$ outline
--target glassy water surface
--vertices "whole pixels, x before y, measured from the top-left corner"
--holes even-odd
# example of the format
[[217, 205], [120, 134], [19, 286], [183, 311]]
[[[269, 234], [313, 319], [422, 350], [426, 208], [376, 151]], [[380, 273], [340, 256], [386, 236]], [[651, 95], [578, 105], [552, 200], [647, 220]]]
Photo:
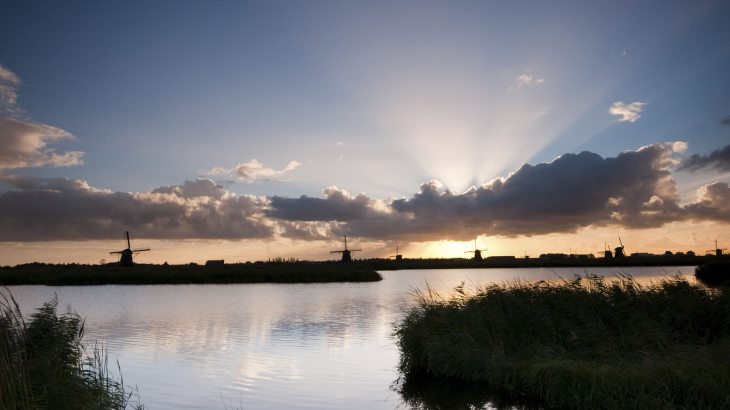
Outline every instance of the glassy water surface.
[[694, 267], [643, 267], [639, 268], [479, 269], [395, 271], [382, 272], [385, 280], [374, 283], [190, 285], [56, 287], [36, 286], [9, 287], [26, 317], [57, 294], [60, 308], [70, 307], [86, 319], [85, 343], [92, 346], [95, 339], [107, 343], [110, 359], [119, 361], [126, 385], [138, 386], [141, 401], [149, 409], [340, 409], [408, 409], [407, 405], [390, 387], [397, 378], [398, 351], [392, 337], [393, 326], [410, 300], [410, 293], [414, 287], [425, 289], [426, 282], [437, 291], [445, 291], [466, 282], [467, 287], [518, 278], [529, 281], [589, 274], [611, 277], [618, 273], [628, 273], [643, 282], [681, 273], [693, 282]]

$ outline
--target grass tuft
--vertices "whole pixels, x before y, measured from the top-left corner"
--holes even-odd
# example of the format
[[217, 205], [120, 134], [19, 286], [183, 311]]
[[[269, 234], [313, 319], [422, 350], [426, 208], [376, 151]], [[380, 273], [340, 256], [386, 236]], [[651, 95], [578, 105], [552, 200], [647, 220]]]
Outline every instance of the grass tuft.
[[515, 396], [537, 399], [550, 407], [585, 409], [730, 409], [730, 298], [726, 293], [691, 284], [680, 276], [665, 279], [650, 286], [642, 286], [627, 276], [610, 282], [598, 277], [531, 283], [518, 282], [481, 287], [469, 294], [462, 285], [445, 298], [430, 290], [415, 294], [416, 303], [396, 326], [395, 333], [401, 353], [400, 369], [403, 373], [424, 372], [438, 376], [482, 383]]
[[122, 382], [114, 379], [109, 372], [106, 352], [103, 347], [95, 346], [92, 355], [88, 357], [81, 341], [84, 331], [84, 321], [75, 313], [69, 311], [58, 316], [56, 299], [45, 304], [32, 315], [29, 322], [25, 322], [10, 292], [0, 292], [0, 409], [48, 410], [59, 409], [126, 409], [132, 393], [125, 392]]

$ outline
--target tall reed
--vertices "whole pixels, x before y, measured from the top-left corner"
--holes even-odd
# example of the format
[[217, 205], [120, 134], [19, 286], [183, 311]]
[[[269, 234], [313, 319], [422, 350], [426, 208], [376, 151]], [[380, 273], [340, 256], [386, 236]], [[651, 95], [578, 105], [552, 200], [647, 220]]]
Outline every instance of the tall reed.
[[132, 394], [125, 391], [122, 380], [118, 381], [111, 376], [105, 349], [96, 345], [91, 355], [87, 355], [84, 346], [81, 342], [84, 332], [84, 322], [76, 313], [68, 312], [58, 315], [56, 298], [32, 314], [29, 322], [25, 322], [17, 304], [10, 293], [0, 291], [0, 409], [22, 409], [26, 410], [55, 409], [125, 409]]
[[730, 297], [725, 293], [688, 283], [682, 276], [664, 279], [650, 286], [641, 286], [628, 276], [610, 282], [598, 277], [578, 278], [558, 282], [544, 281], [533, 284], [518, 282], [480, 287], [470, 294], [461, 285], [445, 298], [430, 290], [415, 295], [416, 303], [396, 326], [395, 333], [401, 353], [401, 370], [405, 373], [424, 370], [432, 374], [481, 382], [515, 395], [540, 399], [548, 406], [587, 409], [730, 409]]

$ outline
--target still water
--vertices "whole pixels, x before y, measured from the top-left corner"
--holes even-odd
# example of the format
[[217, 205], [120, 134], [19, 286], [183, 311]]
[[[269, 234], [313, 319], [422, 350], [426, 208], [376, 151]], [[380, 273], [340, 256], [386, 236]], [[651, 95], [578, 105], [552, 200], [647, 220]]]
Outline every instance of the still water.
[[693, 280], [694, 267], [637, 268], [543, 269], [486, 269], [428, 270], [383, 272], [384, 280], [376, 283], [108, 286], [70, 287], [23, 286], [9, 287], [26, 317], [36, 308], [57, 295], [60, 309], [68, 306], [86, 319], [85, 344], [93, 346], [95, 339], [107, 345], [110, 358], [119, 360], [126, 385], [137, 386], [141, 401], [149, 409], [393, 409], [409, 408], [390, 387], [397, 378], [398, 351], [391, 334], [414, 288], [425, 289], [425, 283], [439, 291], [446, 291], [465, 281], [467, 286], [516, 279], [533, 281], [588, 273], [611, 277], [618, 273], [629, 273], [642, 282], [680, 273]]

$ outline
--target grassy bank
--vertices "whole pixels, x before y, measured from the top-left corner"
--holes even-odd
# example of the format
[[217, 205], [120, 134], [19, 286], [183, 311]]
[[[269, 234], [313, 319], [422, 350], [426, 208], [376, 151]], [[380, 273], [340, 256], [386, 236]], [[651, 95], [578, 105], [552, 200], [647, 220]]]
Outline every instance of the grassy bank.
[[81, 342], [84, 327], [82, 319], [74, 313], [57, 314], [55, 300], [46, 304], [31, 316], [30, 322], [26, 323], [13, 300], [8, 293], [0, 291], [0, 409], [38, 410], [43, 409], [126, 409], [130, 396], [124, 389], [122, 382], [114, 380], [109, 374], [106, 357], [102, 349], [94, 348], [92, 357], [87, 357], [85, 349]]
[[364, 267], [331, 263], [262, 263], [249, 265], [201, 266], [179, 265], [139, 265], [129, 268], [122, 268], [114, 266], [82, 265], [27, 265], [0, 269], [0, 285], [38, 285], [61, 286], [101, 285], [113, 284], [122, 285], [167, 284], [221, 284], [244, 283], [311, 283], [334, 282], [365, 282], [382, 280], [382, 276], [374, 270]]
[[730, 260], [717, 260], [719, 261], [714, 261], [698, 266], [695, 271], [695, 277], [703, 283], [712, 286], [718, 286], [730, 281]]
[[416, 304], [396, 327], [397, 342], [401, 351], [401, 370], [406, 374], [423, 371], [434, 375], [484, 383], [513, 395], [540, 400], [550, 407], [585, 409], [730, 409], [730, 297], [725, 293], [690, 284], [681, 277], [675, 277], [650, 287], [641, 287], [628, 277], [614, 283], [599, 278], [530, 284], [492, 285], [478, 289], [472, 295], [457, 287], [449, 298], [419, 294]]

